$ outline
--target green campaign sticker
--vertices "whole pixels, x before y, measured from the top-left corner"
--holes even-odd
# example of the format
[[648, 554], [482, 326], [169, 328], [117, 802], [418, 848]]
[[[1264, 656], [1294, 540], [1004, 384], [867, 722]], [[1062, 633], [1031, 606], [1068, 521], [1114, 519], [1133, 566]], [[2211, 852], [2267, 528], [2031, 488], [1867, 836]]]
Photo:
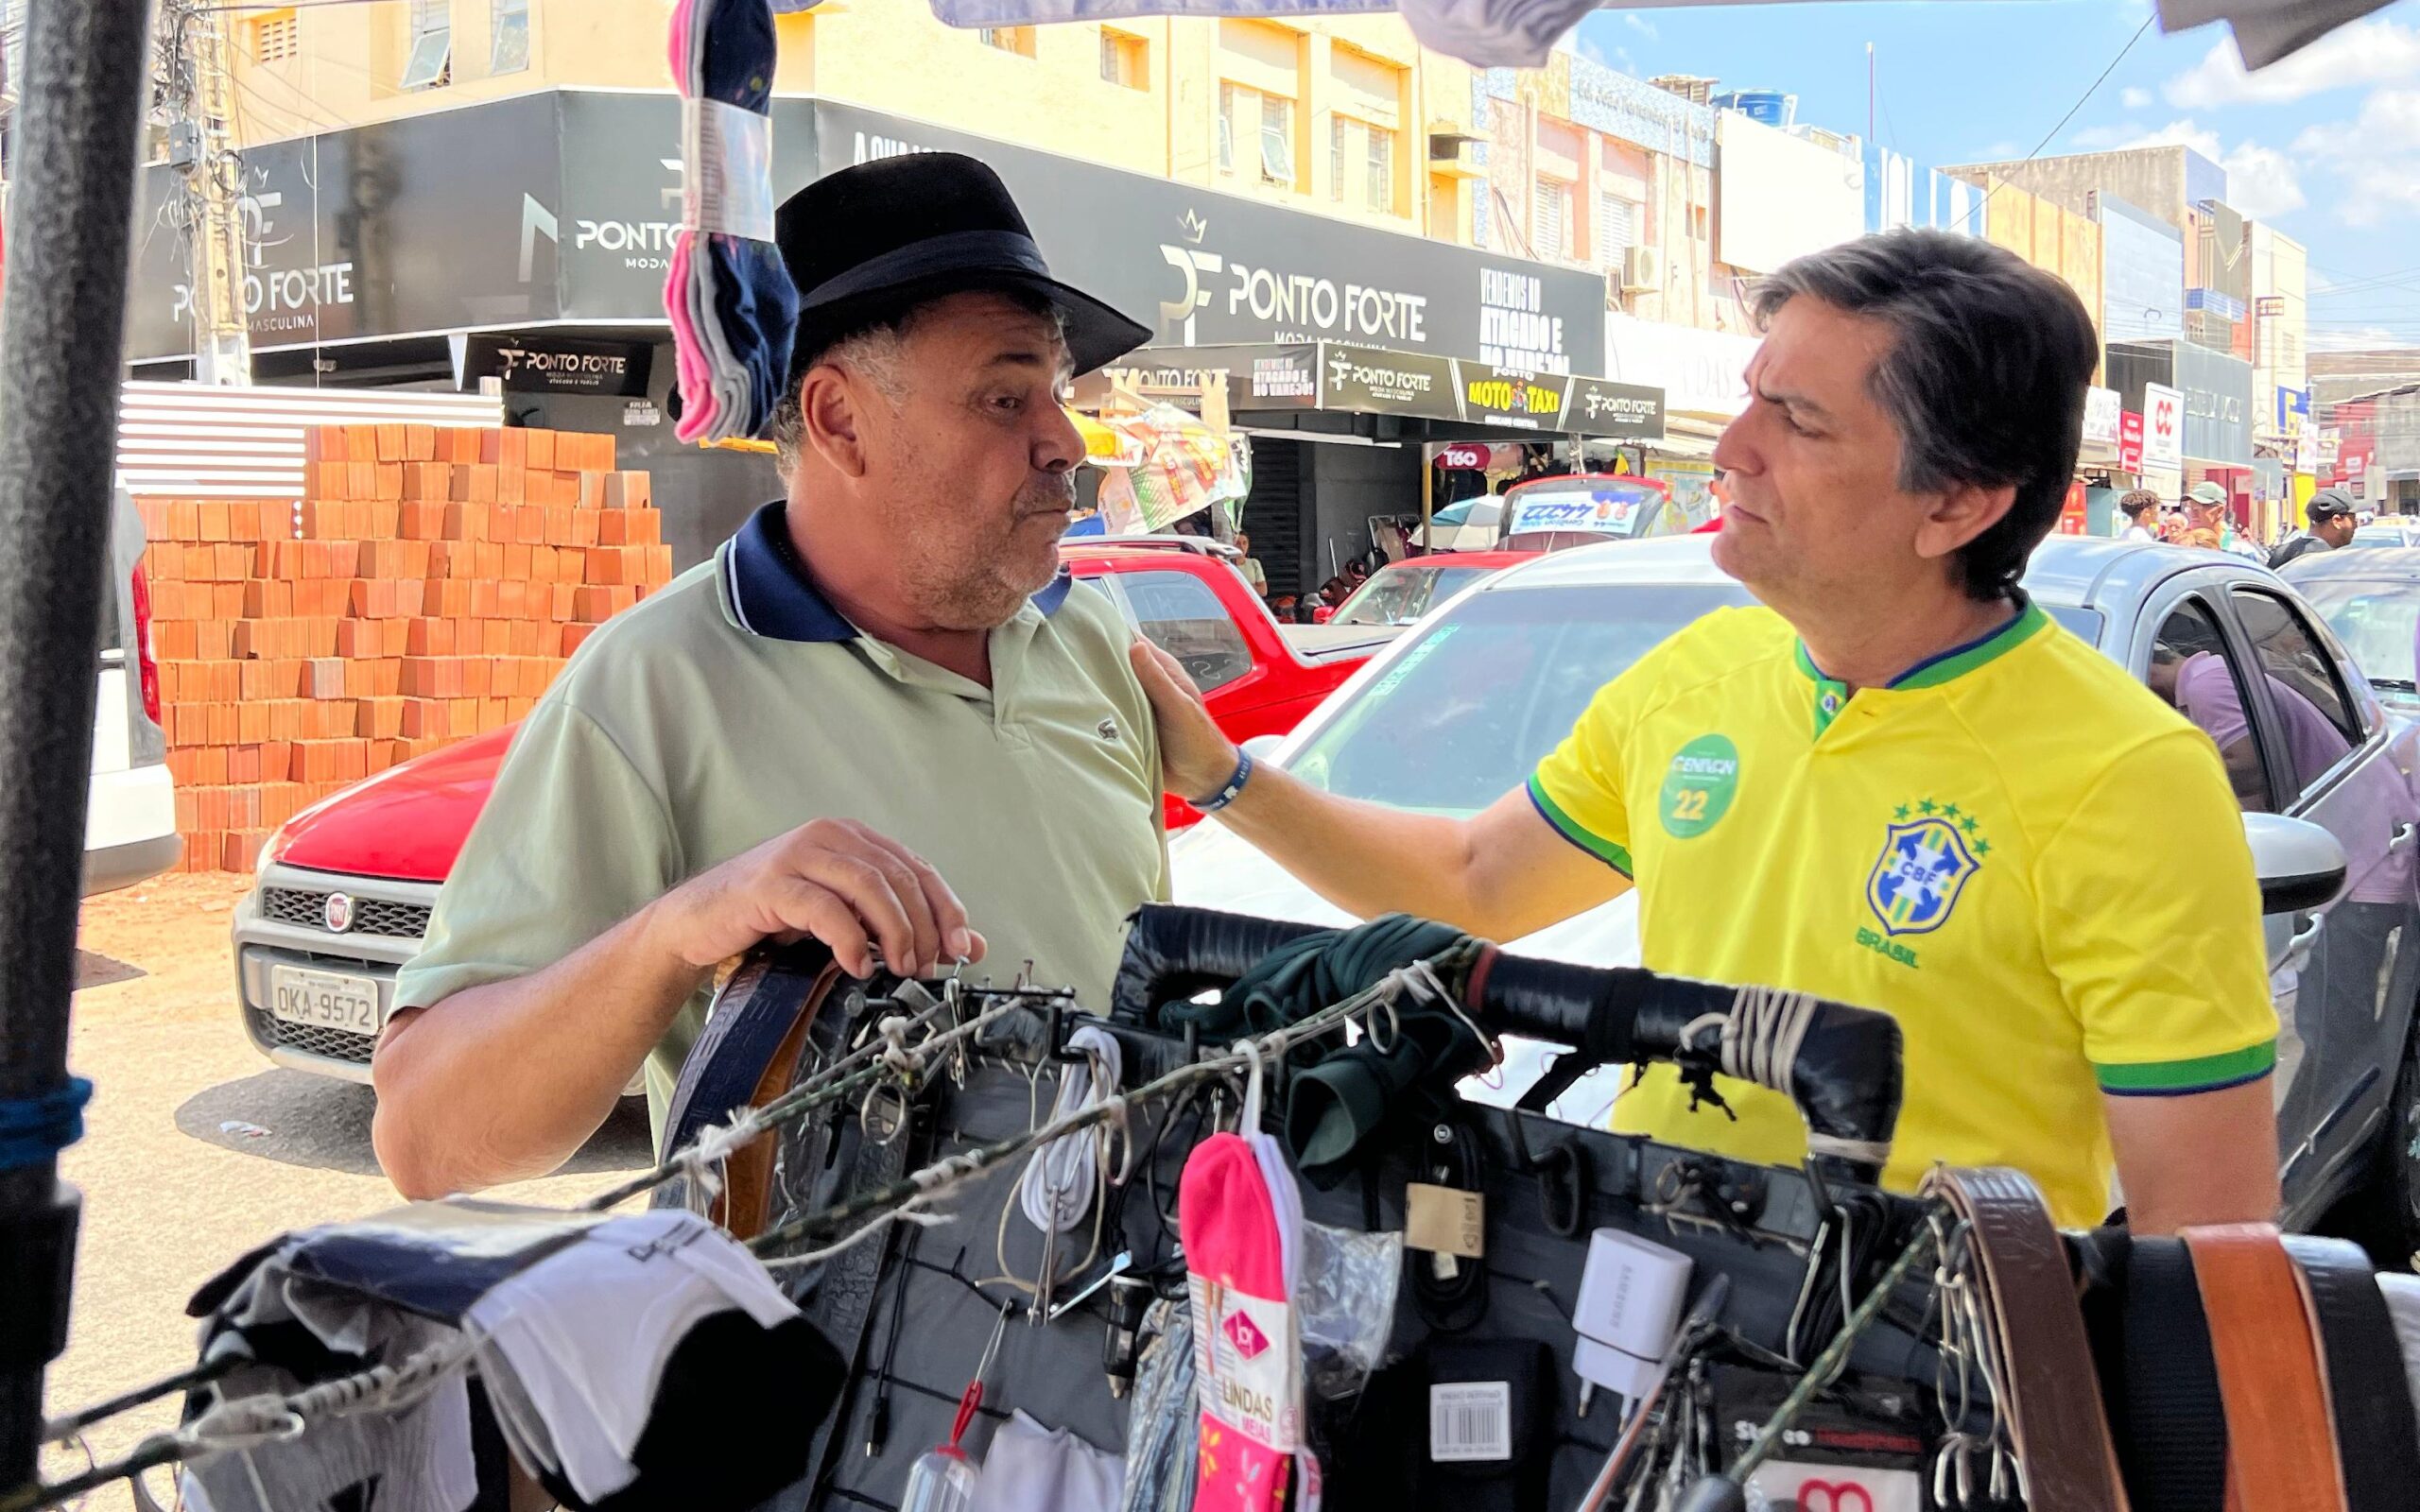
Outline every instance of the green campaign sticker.
[[1667, 833], [1681, 840], [1695, 837], [1718, 823], [1730, 805], [1737, 790], [1739, 762], [1736, 747], [1727, 736], [1709, 733], [1691, 740], [1673, 756], [1660, 792], [1659, 809]]

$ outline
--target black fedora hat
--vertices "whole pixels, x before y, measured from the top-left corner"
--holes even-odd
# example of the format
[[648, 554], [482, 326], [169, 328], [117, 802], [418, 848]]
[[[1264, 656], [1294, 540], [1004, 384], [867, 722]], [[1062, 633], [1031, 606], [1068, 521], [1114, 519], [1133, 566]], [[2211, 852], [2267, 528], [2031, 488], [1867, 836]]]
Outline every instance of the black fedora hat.
[[893, 317], [915, 304], [957, 292], [994, 289], [1028, 292], [1045, 300], [1062, 316], [1076, 372], [1089, 372], [1150, 341], [1151, 331], [1114, 308], [1054, 279], [1006, 186], [987, 164], [965, 155], [932, 151], [877, 160], [822, 177], [789, 198], [776, 212], [776, 243], [801, 298], [791, 377], [836, 341]]

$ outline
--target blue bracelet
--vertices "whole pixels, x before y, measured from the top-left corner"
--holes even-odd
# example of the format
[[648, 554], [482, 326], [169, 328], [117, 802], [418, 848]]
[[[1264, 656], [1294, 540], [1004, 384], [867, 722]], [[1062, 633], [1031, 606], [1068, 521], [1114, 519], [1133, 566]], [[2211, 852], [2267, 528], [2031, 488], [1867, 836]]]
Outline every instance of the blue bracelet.
[[1253, 770], [1253, 762], [1249, 754], [1238, 749], [1238, 765], [1226, 783], [1211, 798], [1191, 799], [1191, 805], [1201, 814], [1214, 813], [1231, 804], [1242, 792]]
[[49, 1093], [36, 1098], [0, 1100], [0, 1172], [21, 1169], [53, 1158], [83, 1136], [82, 1110], [93, 1093], [93, 1084], [84, 1078], [72, 1076]]

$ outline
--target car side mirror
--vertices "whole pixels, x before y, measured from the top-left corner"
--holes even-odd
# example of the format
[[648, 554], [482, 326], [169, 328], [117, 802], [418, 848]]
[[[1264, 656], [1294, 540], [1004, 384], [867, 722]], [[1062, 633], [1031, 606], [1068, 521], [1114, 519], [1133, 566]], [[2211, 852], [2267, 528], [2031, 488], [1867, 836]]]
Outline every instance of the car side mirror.
[[2267, 814], [2245, 814], [2242, 818], [2259, 883], [2264, 916], [2323, 908], [2343, 888], [2348, 862], [2341, 843], [2329, 830], [2308, 821]]
[[1275, 734], [1265, 733], [1248, 738], [1241, 743], [1240, 749], [1256, 763], [1265, 763], [1270, 761], [1283, 743], [1285, 737]]

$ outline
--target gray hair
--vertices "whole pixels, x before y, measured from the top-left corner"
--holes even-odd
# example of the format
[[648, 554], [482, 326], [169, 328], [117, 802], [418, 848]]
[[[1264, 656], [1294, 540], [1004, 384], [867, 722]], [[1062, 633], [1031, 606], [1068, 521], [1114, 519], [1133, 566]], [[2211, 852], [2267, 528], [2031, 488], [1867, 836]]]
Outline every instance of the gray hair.
[[1760, 328], [1801, 294], [1892, 327], [1893, 347], [1875, 366], [1869, 388], [1900, 432], [1903, 450], [1899, 487], [1917, 493], [1961, 485], [2015, 488], [2007, 515], [1958, 552], [1957, 566], [1966, 593], [1987, 601], [2012, 593], [2032, 550], [2056, 524], [2080, 451], [2083, 393], [2100, 360], [2099, 337], [2082, 302], [2063, 281], [1979, 238], [1914, 228], [1868, 236], [1796, 259], [1762, 281], [1752, 293], [1752, 307]]
[[[938, 301], [926, 301], [902, 309], [885, 318], [839, 337], [817, 351], [794, 353], [786, 389], [777, 404], [769, 431], [779, 471], [786, 476], [797, 467], [804, 442], [804, 421], [801, 393], [803, 380], [814, 366], [831, 364], [846, 368], [864, 378], [895, 411], [905, 404], [908, 386], [903, 369], [907, 344], [921, 318]], [[1003, 289], [1003, 295], [1028, 313], [1050, 318], [1063, 342], [1065, 318], [1041, 296]]]

